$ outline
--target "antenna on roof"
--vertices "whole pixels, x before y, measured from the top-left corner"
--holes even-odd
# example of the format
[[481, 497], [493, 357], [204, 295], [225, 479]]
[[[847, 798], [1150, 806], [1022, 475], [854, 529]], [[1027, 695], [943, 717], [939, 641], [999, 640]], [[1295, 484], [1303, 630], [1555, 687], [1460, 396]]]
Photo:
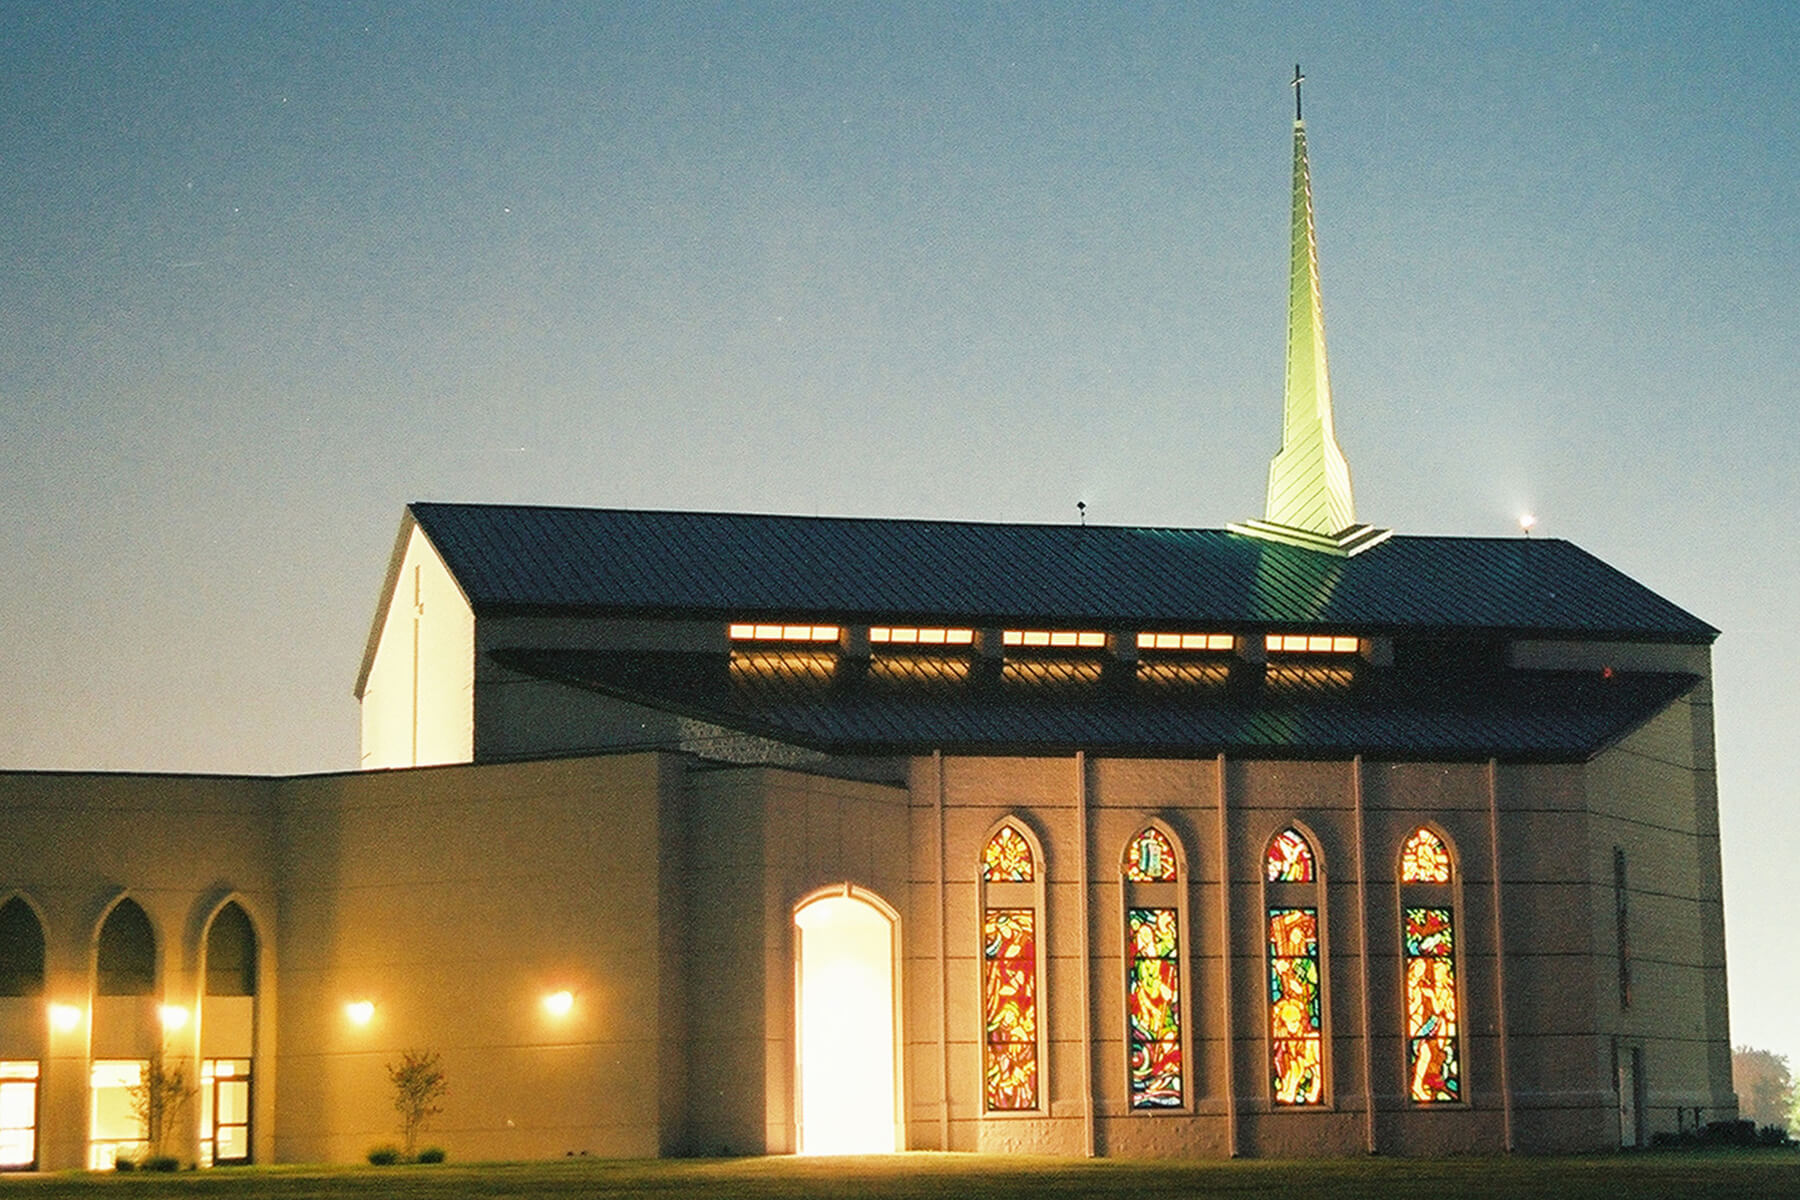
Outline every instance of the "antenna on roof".
[[1076, 506], [1078, 510], [1081, 525], [1085, 528], [1085, 513], [1087, 505], [1085, 501], [1078, 500]]
[[1295, 119], [1298, 123], [1302, 120], [1301, 89], [1304, 77], [1297, 62], [1292, 83], [1295, 95]]

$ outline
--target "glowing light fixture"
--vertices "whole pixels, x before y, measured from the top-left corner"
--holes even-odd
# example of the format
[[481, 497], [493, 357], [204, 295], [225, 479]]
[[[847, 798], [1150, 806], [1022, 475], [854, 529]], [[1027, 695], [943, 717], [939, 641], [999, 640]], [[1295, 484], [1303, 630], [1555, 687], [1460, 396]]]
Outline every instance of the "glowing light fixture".
[[187, 1023], [190, 1015], [188, 1009], [179, 1005], [161, 1005], [158, 1010], [161, 1023], [166, 1032], [174, 1032], [183, 1028]]
[[1529, 537], [1538, 520], [1534, 513], [1527, 512], [1521, 514], [1518, 519], [1519, 526], [1524, 536]]
[[543, 1008], [551, 1015], [557, 1017], [564, 1017], [572, 1010], [574, 999], [572, 992], [565, 989], [545, 995], [542, 1000]]
[[82, 1010], [76, 1006], [58, 1003], [53, 1003], [48, 1006], [48, 1017], [51, 1028], [58, 1032], [68, 1032], [74, 1030], [80, 1023]]
[[345, 1011], [347, 1018], [354, 1024], [360, 1026], [367, 1026], [372, 1019], [375, 1006], [371, 1001], [361, 1000], [346, 1004]]

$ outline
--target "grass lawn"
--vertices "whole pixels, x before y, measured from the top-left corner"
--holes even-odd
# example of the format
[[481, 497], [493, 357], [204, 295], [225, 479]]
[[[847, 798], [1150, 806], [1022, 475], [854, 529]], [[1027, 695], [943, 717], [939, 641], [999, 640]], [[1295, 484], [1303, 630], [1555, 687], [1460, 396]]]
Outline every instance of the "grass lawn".
[[586, 1200], [620, 1197], [770, 1198], [851, 1197], [1022, 1200], [1064, 1197], [1116, 1197], [1120, 1200], [1226, 1197], [1235, 1200], [1398, 1200], [1453, 1197], [1543, 1197], [1558, 1200], [1660, 1200], [1692, 1197], [1737, 1200], [1800, 1197], [1800, 1151], [1763, 1150], [1556, 1158], [1418, 1160], [1372, 1159], [1289, 1162], [1139, 1162], [921, 1153], [863, 1158], [765, 1158], [722, 1160], [571, 1160], [542, 1163], [351, 1168], [287, 1167], [128, 1175], [74, 1173], [0, 1180], [0, 1192], [39, 1198], [73, 1196], [255, 1198], [503, 1198], [568, 1197]]

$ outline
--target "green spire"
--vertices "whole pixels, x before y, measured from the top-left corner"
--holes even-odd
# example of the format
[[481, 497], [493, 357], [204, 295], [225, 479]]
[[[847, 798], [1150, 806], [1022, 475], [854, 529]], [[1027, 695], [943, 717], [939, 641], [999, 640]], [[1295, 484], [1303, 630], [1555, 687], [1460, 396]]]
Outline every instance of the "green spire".
[[1349, 469], [1335, 437], [1326, 350], [1305, 129], [1300, 113], [1299, 87], [1303, 77], [1296, 66], [1288, 323], [1282, 448], [1270, 464], [1264, 519], [1229, 526], [1233, 531], [1341, 554], [1354, 554], [1385, 539], [1390, 532], [1356, 524]]

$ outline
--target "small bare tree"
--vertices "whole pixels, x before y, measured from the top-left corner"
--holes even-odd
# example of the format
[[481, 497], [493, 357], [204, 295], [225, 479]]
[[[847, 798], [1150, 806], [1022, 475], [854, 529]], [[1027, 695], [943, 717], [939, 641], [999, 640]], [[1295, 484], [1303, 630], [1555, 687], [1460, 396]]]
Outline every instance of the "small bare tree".
[[188, 1085], [183, 1064], [166, 1065], [162, 1052], [158, 1050], [149, 1061], [137, 1084], [127, 1090], [133, 1113], [144, 1126], [149, 1158], [166, 1157], [168, 1137], [175, 1131], [197, 1090]]
[[394, 1107], [400, 1113], [404, 1152], [410, 1158], [415, 1154], [418, 1135], [429, 1118], [443, 1111], [436, 1102], [446, 1094], [448, 1085], [439, 1054], [432, 1051], [405, 1050], [398, 1065], [390, 1063], [385, 1066], [395, 1090]]

